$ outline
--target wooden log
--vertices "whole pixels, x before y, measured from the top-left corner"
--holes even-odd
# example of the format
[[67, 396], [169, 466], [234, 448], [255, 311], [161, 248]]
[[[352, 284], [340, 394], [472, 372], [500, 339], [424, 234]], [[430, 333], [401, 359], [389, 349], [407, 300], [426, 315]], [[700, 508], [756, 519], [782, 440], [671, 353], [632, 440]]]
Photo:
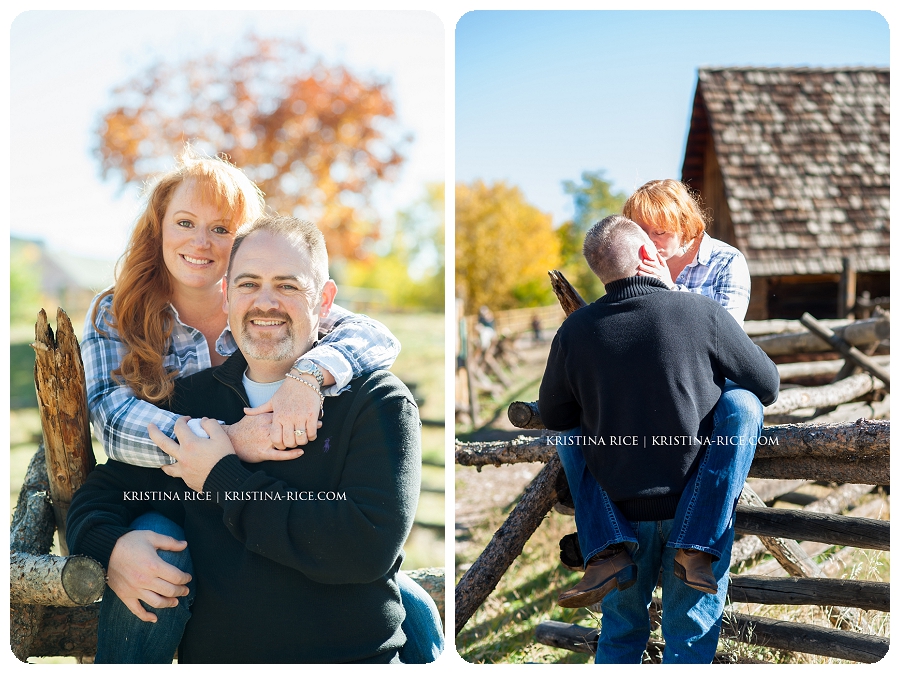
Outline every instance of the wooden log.
[[805, 624], [771, 619], [730, 612], [726, 612], [722, 625], [721, 637], [774, 649], [785, 650], [866, 663], [877, 662], [886, 656], [890, 640], [886, 638]]
[[890, 534], [890, 522], [856, 517], [782, 509], [758, 508], [738, 505], [736, 513], [735, 530], [740, 533], [821, 542], [833, 545], [882, 550], [889, 550]]
[[807, 329], [823, 341], [842, 354], [847, 359], [883, 381], [886, 386], [890, 387], [890, 376], [889, 371], [879, 365], [869, 356], [863, 353], [852, 345], [846, 340], [818, 322], [815, 318], [808, 313], [804, 313], [800, 320]]
[[32, 644], [30, 656], [39, 657], [67, 656], [80, 657], [91, 657], [96, 653], [98, 621], [100, 604], [96, 603], [85, 606], [75, 607], [46, 607], [42, 629]]
[[767, 503], [779, 497], [794, 491], [803, 486], [809, 484], [809, 481], [803, 480], [771, 480], [749, 479], [747, 484], [762, 501]]
[[35, 379], [45, 445], [48, 477], [59, 537], [60, 550], [67, 555], [68, 549], [65, 540], [65, 520], [73, 494], [84, 482], [95, 463], [91, 441], [87, 409], [84, 373], [80, 350], [70, 320], [61, 307], [57, 312], [57, 332], [55, 337], [43, 308], [39, 314], [35, 329], [35, 341], [32, 345], [36, 352]]
[[559, 302], [567, 316], [587, 304], [577, 291], [571, 285], [560, 271], [556, 270], [548, 271], [552, 288]]
[[[744, 330], [747, 335], [751, 337], [757, 337], [790, 333], [802, 333], [804, 329], [799, 320], [775, 319], [769, 319], [765, 320], [749, 320], [744, 322]], [[839, 328], [847, 326], [855, 321], [848, 319], [823, 319], [823, 323], [833, 330]]]
[[[890, 421], [860, 419], [853, 423], [831, 424], [806, 424], [771, 426], [763, 429], [750, 472], [751, 477], [774, 479], [805, 479], [886, 485], [890, 483]], [[456, 461], [461, 464], [474, 466], [524, 462], [546, 462], [556, 455], [555, 434], [538, 438], [518, 438], [512, 442], [456, 443]]]
[[[801, 353], [818, 353], [832, 350], [832, 347], [808, 331], [752, 338], [754, 342], [761, 347], [765, 353], [771, 357]], [[890, 338], [890, 325], [889, 316], [882, 316], [852, 323], [833, 331], [847, 342], [854, 346], [864, 346]]]
[[[522, 429], [542, 429], [543, 425], [540, 418], [540, 414], [536, 402], [530, 402], [514, 401], [509, 406], [507, 413], [509, 420], [514, 427]], [[536, 423], [536, 426], [531, 426], [532, 422]]]
[[445, 573], [442, 567], [431, 567], [425, 568], [406, 570], [403, 572], [408, 576], [428, 593], [435, 603], [441, 616], [445, 616]]
[[[756, 532], [751, 532], [756, 534], [762, 544], [791, 576], [814, 578], [822, 576], [822, 573], [818, 566], [805, 552], [795, 540], [787, 539], [782, 537], [762, 535]], [[765, 504], [745, 482], [740, 498], [738, 508], [752, 507], [758, 510], [764, 511], [768, 510]], [[735, 525], [735, 531], [739, 532], [736, 520]]]
[[[841, 561], [844, 556], [855, 557], [859, 551], [855, 548], [842, 548], [837, 552], [830, 556], [819, 565], [824, 577], [839, 577], [846, 570], [846, 565]], [[885, 500], [879, 498], [865, 503], [851, 510], [853, 516], [880, 519], [882, 514], [882, 510], [890, 508]], [[767, 560], [759, 564], [751, 567], [748, 571], [755, 575], [770, 576], [784, 575], [784, 571], [775, 560]], [[802, 542], [801, 547], [811, 557], [815, 557], [834, 547], [825, 543], [811, 542]], [[741, 542], [755, 539], [757, 537], [750, 536], [742, 538]]]
[[[779, 364], [777, 367], [782, 384], [791, 380], [810, 377], [833, 377], [839, 373], [847, 361], [843, 360], [829, 360], [825, 361], [818, 361], [791, 363]], [[889, 367], [890, 361], [890, 355], [883, 356], [872, 356], [873, 360], [882, 367]]]
[[553, 436], [544, 436], [536, 437], [521, 436], [509, 441], [467, 442], [455, 441], [455, 462], [461, 465], [481, 467], [485, 465], [498, 465], [528, 462], [541, 462], [546, 463], [556, 456], [556, 450], [555, 445], [551, 444]]
[[890, 612], [890, 584], [883, 582], [826, 578], [775, 578], [752, 575], [732, 575], [730, 576], [729, 595], [730, 601], [772, 605], [793, 605], [848, 606], [864, 610]]
[[[842, 512], [853, 505], [859, 498], [873, 489], [872, 485], [844, 484], [831, 491], [828, 495], [807, 505], [802, 509], [812, 512], [817, 512], [837, 514]], [[735, 541], [732, 550], [731, 561], [732, 565], [745, 562], [767, 551], [761, 540], [756, 536], [747, 536]], [[783, 489], [791, 485], [806, 484], [806, 481], [765, 481], [761, 484], [755, 479], [751, 485], [749, 480], [747, 485], [752, 487], [760, 498], [768, 502], [770, 494], [773, 498], [788, 492]], [[780, 487], [776, 489], [771, 487], [767, 488], [766, 482], [774, 482]], [[800, 546], [808, 556], [813, 557], [804, 544]], [[868, 516], [861, 512], [854, 516]], [[771, 572], [762, 575], [771, 575]]]
[[555, 484], [561, 465], [558, 457], [553, 457], [529, 485], [503, 525], [498, 529], [485, 549], [463, 576], [455, 588], [455, 634], [459, 633], [477, 609], [496, 586], [502, 576], [512, 563], [522, 552], [524, 545], [543, 520], [557, 499]]
[[777, 401], [764, 409], [764, 415], [768, 416], [785, 413], [802, 408], [831, 406], [850, 402], [871, 391], [884, 388], [883, 382], [869, 374], [862, 373], [848, 377], [835, 383], [823, 386], [793, 388], [780, 391]]
[[[591, 654], [595, 653], [599, 633], [598, 629], [592, 628], [555, 621], [544, 621], [538, 625], [535, 631], [535, 640], [539, 643], [553, 647], [581, 653]], [[645, 648], [645, 663], [660, 663], [664, 650], [664, 643], [656, 640], [650, 640]], [[736, 657], [729, 653], [719, 652], [714, 656], [713, 664], [737, 664], [750, 663], [759, 664], [759, 661], [752, 660]]]
[[[34, 555], [41, 555], [49, 553], [52, 543], [55, 526], [53, 512], [48, 496], [49, 488], [44, 458], [45, 454], [42, 443], [29, 464], [13, 517], [10, 532], [10, 549], [14, 552], [21, 552]], [[10, 640], [12, 651], [16, 657], [24, 662], [32, 653], [33, 643], [40, 633], [45, 610], [43, 606], [10, 603]]]
[[48, 606], [75, 606], [88, 604], [100, 599], [106, 586], [104, 567], [96, 561], [85, 556], [62, 557], [51, 555], [32, 555], [20, 552], [10, 552], [10, 601], [15, 603], [32, 604]]
[[890, 395], [886, 394], [881, 401], [862, 401], [843, 404], [838, 406], [830, 411], [820, 414], [818, 410], [808, 415], [793, 414], [766, 416], [767, 423], [781, 424], [809, 423], [824, 424], [829, 424], [853, 422], [859, 419], [885, 419], [890, 417]]

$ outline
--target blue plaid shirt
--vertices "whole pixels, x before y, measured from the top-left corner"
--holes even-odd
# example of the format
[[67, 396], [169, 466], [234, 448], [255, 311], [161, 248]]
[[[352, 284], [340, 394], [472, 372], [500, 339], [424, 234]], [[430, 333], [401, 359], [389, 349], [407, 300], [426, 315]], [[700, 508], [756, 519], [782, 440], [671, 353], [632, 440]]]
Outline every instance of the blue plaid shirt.
[[[81, 348], [86, 380], [88, 408], [94, 431], [111, 459], [139, 466], [157, 467], [174, 462], [151, 441], [145, 427], [152, 422], [174, 440], [174, 425], [179, 416], [137, 398], [130, 387], [114, 380], [110, 372], [118, 368], [127, 350], [116, 329], [110, 328], [112, 294], [101, 299], [97, 320], [107, 336], [99, 333], [91, 320], [95, 298], [87, 315]], [[384, 325], [366, 316], [354, 314], [333, 304], [330, 314], [320, 322], [320, 332], [326, 334], [317, 345], [302, 357], [333, 373], [335, 384], [322, 390], [324, 395], [337, 395], [346, 389], [351, 379], [372, 371], [389, 368], [399, 355], [400, 344]], [[166, 371], [179, 371], [178, 377], [188, 376], [211, 366], [209, 350], [204, 336], [200, 331], [181, 322], [175, 308], [169, 305], [174, 319], [171, 340], [164, 359]], [[227, 326], [216, 342], [216, 351], [223, 356], [230, 356], [238, 347]]]
[[676, 281], [675, 289], [701, 294], [714, 300], [725, 308], [742, 326], [749, 304], [751, 283], [749, 270], [746, 260], [741, 252], [733, 247], [704, 233], [696, 258], [681, 272]]

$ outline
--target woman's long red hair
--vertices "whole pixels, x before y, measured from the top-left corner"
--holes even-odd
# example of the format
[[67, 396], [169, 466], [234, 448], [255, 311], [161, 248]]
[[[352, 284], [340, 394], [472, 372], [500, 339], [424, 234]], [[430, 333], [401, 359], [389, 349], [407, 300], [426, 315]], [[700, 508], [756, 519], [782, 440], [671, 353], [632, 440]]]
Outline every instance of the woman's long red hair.
[[239, 170], [225, 160], [201, 156], [189, 147], [178, 157], [176, 168], [159, 176], [149, 186], [146, 206], [136, 223], [125, 252], [119, 262], [115, 284], [96, 301], [92, 318], [95, 327], [104, 334], [103, 326], [97, 324], [97, 316], [101, 298], [107, 294], [113, 294], [111, 326], [117, 329], [128, 350], [119, 367], [110, 374], [131, 387], [137, 397], [155, 404], [168, 399], [173, 390], [178, 371], [165, 371], [164, 362], [172, 330], [173, 317], [168, 308], [172, 295], [172, 284], [162, 254], [162, 220], [174, 192], [182, 182], [189, 180], [200, 190], [204, 200], [230, 216], [234, 229], [263, 215], [264, 200], [259, 188]]

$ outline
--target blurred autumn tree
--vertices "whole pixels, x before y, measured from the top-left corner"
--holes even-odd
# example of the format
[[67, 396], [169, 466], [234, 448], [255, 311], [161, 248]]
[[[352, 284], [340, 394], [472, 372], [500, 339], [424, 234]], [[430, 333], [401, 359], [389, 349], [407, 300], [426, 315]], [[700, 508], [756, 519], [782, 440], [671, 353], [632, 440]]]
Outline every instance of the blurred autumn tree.
[[403, 161], [402, 147], [411, 139], [397, 128], [394, 105], [385, 82], [359, 77], [341, 66], [328, 67], [310, 55], [299, 41], [264, 39], [253, 35], [246, 37], [243, 48], [229, 61], [213, 54], [178, 64], [157, 63], [113, 91], [111, 108], [102, 115], [97, 150], [104, 178], [113, 174], [127, 183], [139, 184], [158, 171], [166, 169], [187, 140], [208, 154], [224, 154], [262, 188], [271, 209], [316, 221], [325, 234], [330, 256], [347, 258], [366, 254], [364, 243], [378, 237], [380, 221], [370, 202], [372, 187], [380, 181], [390, 179]]
[[407, 208], [397, 212], [396, 223], [391, 240], [382, 242], [390, 246], [390, 255], [371, 256], [367, 259], [350, 261], [343, 271], [343, 280], [351, 286], [355, 286], [378, 289], [384, 292], [392, 307], [414, 308], [440, 312], [444, 311], [444, 186], [442, 182], [426, 185], [424, 194]]
[[519, 189], [500, 182], [488, 186], [479, 180], [469, 185], [456, 184], [456, 278], [458, 293], [464, 298], [466, 314], [475, 313], [480, 305], [486, 305], [494, 310], [553, 303], [553, 297], [547, 272], [560, 264], [560, 241], [552, 227], [551, 217], [528, 203]]
[[599, 280], [590, 270], [583, 257], [582, 250], [585, 235], [591, 226], [608, 215], [620, 213], [627, 198], [625, 193], [612, 191], [610, 183], [603, 178], [604, 170], [582, 172], [580, 183], [568, 180], [562, 182], [564, 192], [573, 197], [575, 212], [573, 220], [564, 223], [556, 230], [560, 241], [563, 264], [562, 270], [565, 276], [586, 300], [590, 302], [604, 294], [603, 284]]

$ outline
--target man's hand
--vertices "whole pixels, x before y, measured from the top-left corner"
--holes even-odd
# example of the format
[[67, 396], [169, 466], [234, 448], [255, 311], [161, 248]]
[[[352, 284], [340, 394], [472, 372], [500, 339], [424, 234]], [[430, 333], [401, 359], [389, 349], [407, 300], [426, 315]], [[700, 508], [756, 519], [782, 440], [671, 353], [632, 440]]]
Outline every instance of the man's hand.
[[119, 538], [111, 553], [108, 570], [108, 585], [131, 612], [143, 621], [157, 623], [157, 617], [142, 606], [141, 601], [154, 608], [172, 608], [178, 605], [178, 597], [185, 596], [190, 592], [186, 584], [191, 580], [191, 576], [162, 560], [155, 550], [181, 551], [187, 546], [186, 542], [148, 530], [134, 530]]
[[658, 251], [655, 259], [642, 257], [637, 269], [637, 276], [651, 276], [659, 279], [670, 289], [674, 287], [672, 276], [666, 262]]
[[[245, 417], [235, 424], [223, 427], [231, 442], [235, 452], [241, 460], [250, 463], [256, 463], [264, 461], [277, 461], [290, 460], [301, 456], [305, 451], [300, 448], [285, 451], [283, 444], [273, 445], [270, 436], [273, 415], [269, 412], [259, 412]], [[265, 406], [253, 410], [262, 410]]]
[[[304, 445], [316, 438], [321, 407], [321, 398], [311, 386], [288, 377], [269, 402], [256, 408], [245, 408], [245, 414], [250, 415], [273, 412], [270, 438], [275, 447], [281, 446], [291, 448]], [[304, 374], [304, 380], [308, 380], [311, 385], [318, 387], [313, 377]], [[329, 373], [326, 377], [326, 384], [329, 377], [333, 380]], [[295, 431], [302, 431], [299, 435]]]
[[193, 491], [200, 492], [210, 471], [223, 457], [235, 453], [228, 436], [215, 419], [202, 418], [201, 427], [209, 434], [209, 438], [200, 438], [191, 431], [187, 424], [188, 417], [180, 417], [176, 423], [174, 429], [178, 442], [173, 441], [153, 424], [148, 425], [149, 436], [160, 449], [175, 459], [176, 463], [163, 466], [162, 470], [168, 475], [181, 478]]

